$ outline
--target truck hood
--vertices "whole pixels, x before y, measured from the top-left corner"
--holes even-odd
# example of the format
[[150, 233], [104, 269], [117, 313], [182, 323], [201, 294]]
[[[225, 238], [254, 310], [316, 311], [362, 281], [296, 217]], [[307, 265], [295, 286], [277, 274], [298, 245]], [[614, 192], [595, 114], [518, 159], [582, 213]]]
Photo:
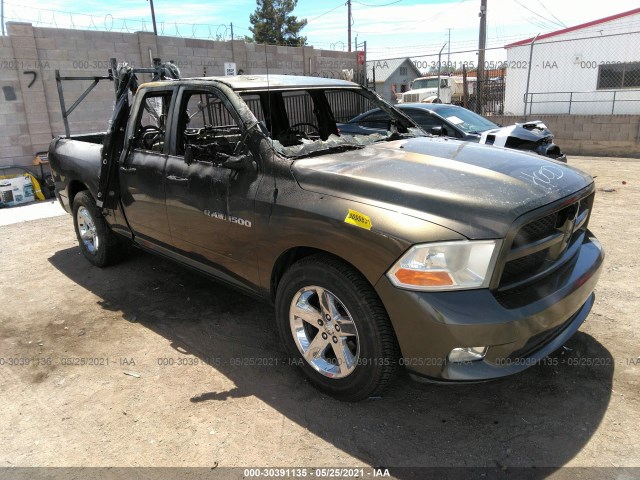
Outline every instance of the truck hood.
[[566, 165], [534, 155], [507, 149], [445, 139], [429, 138], [412, 139], [377, 143], [358, 150], [296, 160], [292, 164], [292, 171], [302, 189], [344, 198], [396, 211], [438, 224], [473, 239], [505, 237], [511, 224], [520, 215], [570, 195], [590, 185], [594, 181], [589, 175]]
[[[408, 94], [419, 94], [420, 96], [427, 95], [425, 96], [430, 96], [437, 95], [438, 89], [436, 88], [424, 88], [420, 89], [417, 89], [408, 91], [403, 93], [403, 97]], [[443, 88], [440, 89], [443, 90]]]

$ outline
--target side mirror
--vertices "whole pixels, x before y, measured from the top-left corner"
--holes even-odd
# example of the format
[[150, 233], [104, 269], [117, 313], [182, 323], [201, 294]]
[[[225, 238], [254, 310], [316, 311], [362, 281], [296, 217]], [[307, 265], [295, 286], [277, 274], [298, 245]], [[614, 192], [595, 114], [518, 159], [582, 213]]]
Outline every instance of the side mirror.
[[247, 168], [252, 167], [254, 159], [252, 153], [246, 153], [235, 156], [229, 156], [221, 165], [222, 167], [237, 171], [243, 170]]
[[441, 126], [431, 127], [431, 134], [437, 136], [444, 136], [444, 134], [445, 134], [443, 129]]
[[184, 157], [185, 163], [190, 166], [193, 162], [194, 157], [193, 156], [193, 150], [191, 145], [186, 145], [185, 150]]

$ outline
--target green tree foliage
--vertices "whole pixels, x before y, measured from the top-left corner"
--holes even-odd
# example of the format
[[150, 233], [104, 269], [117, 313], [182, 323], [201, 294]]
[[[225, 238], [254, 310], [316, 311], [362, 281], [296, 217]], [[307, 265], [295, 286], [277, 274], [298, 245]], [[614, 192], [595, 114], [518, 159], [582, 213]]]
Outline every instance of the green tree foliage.
[[250, 15], [250, 21], [253, 26], [249, 28], [253, 34], [253, 41], [260, 43], [291, 46], [301, 46], [306, 44], [306, 37], [300, 36], [300, 31], [308, 24], [306, 19], [300, 20], [291, 14], [297, 4], [297, 0], [256, 0], [257, 7], [254, 13]]

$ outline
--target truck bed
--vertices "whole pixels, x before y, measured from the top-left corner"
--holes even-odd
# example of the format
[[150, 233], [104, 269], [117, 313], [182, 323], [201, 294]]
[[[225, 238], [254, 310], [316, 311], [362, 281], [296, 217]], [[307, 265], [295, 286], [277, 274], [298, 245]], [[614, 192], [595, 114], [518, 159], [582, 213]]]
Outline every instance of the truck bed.
[[106, 133], [90, 133], [74, 135], [69, 138], [63, 138], [59, 137], [53, 140], [49, 150], [49, 159], [53, 170], [57, 174], [53, 176], [56, 184], [56, 196], [65, 210], [70, 213], [73, 208], [70, 201], [74, 193], [74, 183], [84, 184], [95, 198], [97, 194], [101, 165], [102, 143]]

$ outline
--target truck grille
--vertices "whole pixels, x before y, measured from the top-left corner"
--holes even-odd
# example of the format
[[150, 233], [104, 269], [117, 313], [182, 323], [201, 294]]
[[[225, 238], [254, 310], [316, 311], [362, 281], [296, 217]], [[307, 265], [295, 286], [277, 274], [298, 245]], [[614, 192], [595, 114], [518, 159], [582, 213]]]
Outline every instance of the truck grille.
[[405, 94], [403, 98], [403, 102], [406, 103], [419, 102], [420, 100], [420, 94]]
[[520, 227], [513, 239], [501, 276], [498, 289], [502, 291], [517, 288], [525, 284], [536, 280], [560, 266], [574, 253], [573, 246], [582, 241], [583, 236], [586, 231], [594, 196], [594, 192], [578, 201], [542, 216]]

